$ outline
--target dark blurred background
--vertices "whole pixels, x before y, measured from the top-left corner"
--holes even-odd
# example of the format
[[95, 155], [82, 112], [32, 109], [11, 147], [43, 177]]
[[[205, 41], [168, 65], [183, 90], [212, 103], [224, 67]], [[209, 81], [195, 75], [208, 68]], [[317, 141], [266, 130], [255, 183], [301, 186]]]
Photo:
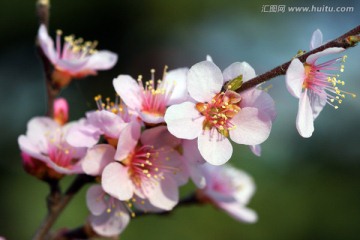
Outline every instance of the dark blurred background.
[[[208, 53], [222, 69], [236, 61], [247, 61], [260, 74], [292, 58], [300, 48], [307, 51], [312, 32], [318, 28], [322, 30], [325, 40], [330, 40], [346, 32], [360, 23], [360, 1], [287, 1], [265, 0], [257, 2], [230, 0], [150, 0], [146, 1], [104, 0], [53, 0], [51, 10], [50, 33], [54, 37], [56, 29], [62, 29], [65, 34], [74, 34], [87, 40], [99, 40], [99, 49], [108, 49], [119, 54], [119, 61], [113, 69], [83, 80], [75, 81], [61, 93], [71, 104], [71, 119], [75, 120], [83, 116], [84, 112], [95, 107], [93, 97], [97, 94], [113, 97], [112, 79], [119, 74], [125, 74], [150, 76], [149, 68], [156, 68], [160, 74], [165, 63], [170, 69], [189, 66], [203, 60]], [[273, 85], [269, 92], [277, 103], [278, 116], [269, 139], [263, 145], [263, 155], [259, 158], [252, 155], [247, 147], [237, 146], [231, 163], [249, 172], [256, 181], [257, 191], [249, 206], [259, 214], [259, 222], [250, 225], [237, 222], [225, 214], [210, 207], [196, 206], [178, 209], [168, 217], [146, 217], [133, 220], [122, 236], [122, 239], [192, 239], [196, 240], [219, 239], [270, 240], [293, 239], [359, 239], [358, 229], [360, 225], [360, 109], [359, 98], [345, 100], [340, 108], [336, 110], [327, 106], [315, 123], [315, 133], [311, 139], [302, 139], [294, 128], [298, 102], [286, 90], [283, 77], [279, 77], [264, 86]], [[46, 102], [41, 64], [34, 48], [34, 42], [38, 27], [35, 11], [35, 1], [14, 0], [10, 1], [0, 0], [0, 97], [1, 101], [0, 134], [1, 155], [0, 160], [0, 235], [17, 240], [30, 239], [46, 213], [45, 198], [48, 190], [46, 185], [27, 175], [22, 169], [16, 137], [26, 132], [26, 123], [31, 117], [45, 114]], [[346, 83], [344, 89], [360, 94], [360, 46], [346, 51], [348, 59], [341, 77]], [[354, 7], [354, 12], [334, 13], [267, 13], [261, 12], [264, 5]], [[75, 227], [82, 224], [87, 214], [83, 189], [66, 210], [57, 223], [56, 227]], [[71, 181], [70, 177], [64, 181], [64, 186]]]

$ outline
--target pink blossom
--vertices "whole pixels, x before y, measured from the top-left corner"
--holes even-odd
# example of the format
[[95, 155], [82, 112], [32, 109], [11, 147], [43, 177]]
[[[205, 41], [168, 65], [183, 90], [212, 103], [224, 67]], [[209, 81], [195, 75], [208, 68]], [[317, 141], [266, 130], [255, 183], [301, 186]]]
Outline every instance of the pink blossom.
[[122, 233], [127, 226], [130, 220], [130, 216], [125, 204], [117, 199], [110, 196], [105, 193], [100, 185], [94, 185], [88, 189], [86, 197], [87, 205], [91, 213], [91, 215], [89, 219], [91, 226], [95, 232], [101, 236], [108, 237], [117, 236]]
[[[171, 210], [176, 204], [179, 198], [178, 187], [186, 183], [188, 178], [188, 174], [185, 169], [182, 163], [180, 154], [174, 148], [180, 144], [180, 141], [167, 132], [166, 127], [161, 126], [145, 130], [137, 140], [127, 136], [132, 132], [125, 130], [118, 142], [116, 153], [114, 148], [110, 145], [104, 146], [99, 146], [96, 152], [93, 147], [84, 159], [84, 171], [93, 175], [102, 175], [102, 185], [104, 190], [110, 195], [120, 200], [129, 200], [135, 196], [143, 199], [147, 199], [154, 206], [166, 210]], [[111, 155], [113, 155], [112, 161], [109, 161]]]
[[180, 103], [186, 100], [188, 95], [186, 89], [186, 75], [189, 69], [185, 68], [177, 69], [167, 72], [166, 71], [166, 67], [164, 73], [162, 80], [156, 80], [154, 74], [154, 70], [152, 70], [152, 76], [150, 80], [143, 83], [140, 75], [137, 81], [128, 75], [121, 75], [114, 79], [113, 84], [116, 91], [128, 107], [133, 110], [137, 111], [143, 121], [150, 124], [156, 124], [164, 122], [164, 116], [167, 106], [174, 104]]
[[204, 163], [203, 168], [207, 183], [205, 188], [198, 191], [198, 196], [204, 201], [209, 201], [217, 207], [223, 210], [237, 220], [245, 222], [252, 223], [257, 221], [257, 216], [254, 211], [246, 207], [255, 191], [255, 185], [252, 178], [248, 174], [229, 165], [215, 166]]
[[189, 71], [187, 81], [187, 89], [193, 101], [187, 101], [183, 103], [170, 106], [166, 111], [165, 118], [169, 131], [176, 137], [184, 139], [197, 139], [198, 148], [203, 158], [208, 162], [214, 165], [219, 165], [223, 164], [229, 160], [232, 154], [232, 146], [228, 138], [239, 144], [243, 144], [251, 146], [260, 144], [266, 140], [270, 133], [272, 122], [276, 115], [272, 98], [266, 92], [253, 88], [239, 94], [230, 90], [222, 91], [223, 84], [241, 75], [244, 82], [255, 77], [255, 71], [247, 62], [238, 62], [231, 65], [222, 72], [212, 61], [204, 61], [194, 65]]
[[[339, 75], [332, 73], [327, 73], [327, 71], [344, 71], [344, 66], [338, 63], [344, 62], [346, 57], [347, 56], [341, 57], [318, 64], [316, 61], [321, 57], [337, 53], [344, 51], [344, 48], [332, 47], [308, 56], [305, 63], [303, 63], [297, 58], [292, 60], [286, 73], [286, 82], [288, 90], [294, 97], [299, 98], [299, 106], [296, 121], [296, 126], [298, 131], [301, 136], [307, 138], [311, 136], [314, 130], [314, 121], [327, 103], [337, 109], [338, 107], [337, 103], [341, 104], [343, 98], [345, 98], [345, 94], [350, 94], [339, 89], [339, 85], [344, 85], [344, 81], [338, 79]], [[320, 30], [317, 30], [313, 33], [310, 45], [311, 50], [322, 45], [322, 34]]]
[[72, 122], [68, 123], [63, 126], [59, 125], [55, 120], [47, 117], [34, 117], [28, 123], [26, 135], [19, 136], [18, 141], [21, 151], [28, 156], [34, 159], [42, 161], [47, 164], [47, 166], [62, 174], [71, 174], [82, 173], [81, 162], [81, 158], [86, 154], [86, 148], [79, 148], [69, 145], [65, 140], [69, 130], [72, 126], [77, 124], [77, 122]]
[[111, 68], [117, 63], [117, 55], [107, 50], [99, 51], [95, 49], [97, 42], [85, 42], [81, 39], [75, 39], [73, 35], [65, 37], [63, 46], [61, 46], [61, 38], [62, 32], [57, 30], [56, 44], [56, 48], [53, 41], [48, 34], [45, 25], [41, 25], [38, 32], [38, 38], [40, 46], [43, 52], [56, 69], [54, 77], [57, 78], [59, 84], [63, 86], [67, 84], [71, 78], [81, 78], [90, 75], [95, 75], [98, 70], [106, 70]]
[[106, 103], [103, 103], [100, 95], [95, 97], [96, 102], [98, 107], [98, 111], [91, 111], [86, 114], [86, 120], [82, 121], [77, 125], [70, 129], [67, 140], [70, 144], [76, 147], [93, 147], [98, 141], [102, 135], [108, 142], [114, 146], [116, 146], [121, 133], [125, 128], [129, 128], [133, 133], [135, 139], [140, 133], [141, 124], [138, 119], [137, 115], [129, 111], [125, 105], [120, 103], [120, 99], [117, 95], [115, 102], [110, 102], [109, 98], [106, 99]]

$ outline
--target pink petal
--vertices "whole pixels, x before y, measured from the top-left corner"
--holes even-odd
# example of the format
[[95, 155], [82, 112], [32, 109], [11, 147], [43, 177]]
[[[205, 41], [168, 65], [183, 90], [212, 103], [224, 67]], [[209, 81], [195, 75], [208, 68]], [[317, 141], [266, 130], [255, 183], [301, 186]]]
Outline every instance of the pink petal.
[[101, 214], [106, 210], [107, 206], [104, 200], [105, 193], [102, 188], [101, 185], [92, 185], [88, 190], [86, 196], [86, 201], [88, 208], [92, 214], [97, 216]]
[[183, 161], [186, 166], [190, 176], [195, 185], [199, 188], [204, 188], [206, 184], [206, 180], [202, 170], [201, 171], [201, 167], [205, 161], [201, 155], [198, 148], [197, 144], [197, 140], [183, 140]]
[[305, 69], [303, 64], [299, 59], [295, 58], [291, 62], [286, 72], [286, 84], [287, 88], [291, 95], [292, 95], [297, 98], [299, 98], [301, 94], [303, 82], [304, 82], [306, 77], [305, 74]]
[[314, 130], [314, 124], [313, 122], [314, 120], [310, 103], [310, 101], [307, 94], [307, 90], [300, 96], [299, 107], [298, 112], [296, 120], [296, 126], [299, 133], [302, 137], [306, 138], [311, 137], [312, 134]]
[[236, 202], [232, 203], [221, 203], [220, 202], [219, 207], [225, 211], [231, 216], [234, 218], [239, 221], [250, 223], [254, 223], [256, 222], [258, 218], [256, 212], [255, 212], [252, 210], [247, 208]]
[[310, 50], [312, 50], [322, 45], [323, 41], [323, 37], [322, 32], [318, 29], [314, 31], [311, 39], [310, 46]]
[[41, 24], [39, 29], [38, 32], [38, 38], [40, 46], [42, 50], [51, 63], [55, 64], [57, 60], [57, 55], [54, 47], [54, 43], [53, 41], [48, 34], [46, 27], [44, 24]]
[[106, 110], [102, 110], [100, 111], [96, 111], [90, 112], [87, 116], [89, 122], [96, 127], [97, 127], [102, 130], [105, 135], [112, 138], [118, 138], [120, 134], [120, 133], [127, 125], [122, 118], [118, 115]]
[[128, 123], [128, 125], [124, 128], [119, 137], [117, 148], [115, 156], [115, 159], [120, 161], [123, 160], [128, 157], [128, 156], [134, 149], [137, 144], [140, 137], [141, 126], [140, 125], [137, 121], [133, 121], [133, 122]]
[[172, 70], [166, 73], [165, 78], [163, 81], [165, 82], [166, 89], [166, 93], [168, 94], [170, 93], [170, 89], [172, 89], [172, 91], [167, 105], [171, 105], [181, 103], [185, 101], [188, 97], [188, 93], [186, 84], [187, 74], [189, 70], [188, 68], [180, 68], [178, 69]]
[[113, 80], [113, 85], [114, 87], [116, 92], [129, 108], [136, 110], [140, 110], [142, 105], [142, 90], [137, 81], [130, 76], [128, 75], [119, 75], [118, 77]]
[[268, 137], [270, 133], [272, 124], [270, 118], [266, 115], [260, 115], [258, 108], [247, 107], [241, 109], [239, 113], [232, 119], [232, 123], [237, 127], [230, 131], [230, 138], [235, 142], [239, 144], [251, 145], [255, 145], [260, 144], [265, 141]]
[[306, 63], [310, 64], [314, 64], [317, 60], [318, 58], [331, 54], [336, 54], [341, 52], [345, 50], [344, 48], [334, 47], [330, 48], [328, 48], [320, 52], [318, 52], [307, 57], [306, 62]]
[[254, 107], [258, 109], [261, 114], [263, 114], [263, 113], [267, 115], [273, 120], [277, 117], [276, 116], [275, 104], [271, 96], [267, 93], [261, 90], [260, 90], [253, 88], [252, 89], [245, 91], [241, 93], [241, 98], [240, 106], [241, 108], [248, 107]]
[[100, 144], [88, 149], [87, 153], [83, 159], [82, 163], [82, 167], [84, 172], [89, 175], [96, 176], [100, 176], [103, 170], [106, 166], [108, 164], [114, 161], [115, 149], [110, 145], [104, 144]]
[[199, 102], [204, 102], [211, 101], [212, 97], [221, 91], [224, 82], [222, 74], [220, 69], [213, 63], [209, 61], [204, 61], [199, 63], [198, 63], [191, 67], [188, 73], [187, 86], [190, 96], [194, 99]]
[[61, 70], [63, 70], [70, 73], [75, 75], [83, 71], [86, 71], [86, 65], [89, 59], [88, 57], [85, 57], [83, 58], [67, 60], [63, 59], [58, 59], [56, 63], [54, 64]]
[[255, 77], [256, 75], [255, 70], [246, 62], [236, 62], [232, 64], [223, 71], [224, 81], [227, 82], [227, 81], [232, 80], [241, 75], [242, 75], [242, 79], [244, 83], [245, 82]]
[[68, 132], [66, 137], [66, 141], [71, 145], [75, 147], [91, 147], [93, 146], [99, 141], [101, 133], [99, 129], [83, 121], [71, 127]]
[[308, 91], [308, 95], [312, 111], [314, 120], [315, 120], [322, 110], [326, 104], [327, 102], [327, 95], [325, 91], [323, 89], [323, 91], [319, 93], [315, 93], [311, 91]]
[[228, 138], [225, 138], [217, 132], [210, 133], [210, 131], [206, 130], [205, 132], [198, 137], [198, 147], [201, 154], [204, 159], [209, 163], [213, 165], [221, 165], [225, 163], [231, 158], [233, 150], [232, 146]]
[[261, 156], [261, 152], [262, 148], [261, 150], [261, 145], [250, 145], [250, 147], [249, 145], [250, 149], [253, 153], [255, 155], [259, 157]]
[[39, 148], [30, 141], [26, 136], [22, 135], [18, 137], [18, 143], [21, 150], [22, 151], [34, 158], [42, 161], [46, 162], [50, 159], [46, 156], [42, 155], [42, 154]]
[[117, 202], [115, 208], [112, 208], [110, 212], [106, 212], [106, 211], [102, 214], [98, 216], [92, 215], [89, 220], [90, 220], [91, 226], [94, 231], [101, 236], [108, 237], [116, 237], [124, 231], [128, 224], [130, 220], [130, 217], [127, 210], [125, 208], [120, 202]]
[[170, 106], [167, 110], [164, 117], [165, 121], [167, 124], [169, 132], [175, 136], [179, 138], [188, 139], [193, 139], [200, 135], [202, 130], [202, 125], [204, 117], [196, 110], [194, 103], [189, 102], [185, 102], [180, 104]]
[[148, 195], [149, 202], [156, 207], [166, 210], [170, 210], [178, 203], [179, 199], [179, 195], [178, 186], [176, 182], [171, 178], [167, 178], [165, 179], [160, 181], [159, 184], [154, 185], [151, 192], [151, 195]]
[[143, 132], [140, 139], [142, 144], [145, 145], [150, 145], [154, 146], [155, 149], [165, 147], [163, 146], [175, 147], [181, 144], [181, 140], [176, 138], [168, 132], [166, 126], [160, 126], [152, 128], [148, 129]]
[[101, 50], [103, 51], [98, 51], [90, 56], [89, 59], [84, 67], [84, 68], [88, 69], [99, 70], [106, 70], [112, 68], [116, 63], [118, 58], [117, 54], [114, 53], [106, 50]]
[[133, 195], [133, 186], [132, 182], [129, 177], [128, 168], [117, 162], [114, 162], [107, 165], [104, 169], [102, 175], [102, 186], [105, 192], [114, 197], [120, 200], [125, 201], [130, 199]]

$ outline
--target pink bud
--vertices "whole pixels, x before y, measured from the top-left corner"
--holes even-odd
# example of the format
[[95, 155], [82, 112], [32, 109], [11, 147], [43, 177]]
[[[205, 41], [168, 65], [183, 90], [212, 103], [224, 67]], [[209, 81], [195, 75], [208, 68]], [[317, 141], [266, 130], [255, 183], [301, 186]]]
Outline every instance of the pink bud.
[[61, 125], [63, 125], [68, 121], [68, 117], [69, 107], [67, 102], [66, 99], [62, 98], [59, 98], [55, 100], [54, 105], [54, 120]]

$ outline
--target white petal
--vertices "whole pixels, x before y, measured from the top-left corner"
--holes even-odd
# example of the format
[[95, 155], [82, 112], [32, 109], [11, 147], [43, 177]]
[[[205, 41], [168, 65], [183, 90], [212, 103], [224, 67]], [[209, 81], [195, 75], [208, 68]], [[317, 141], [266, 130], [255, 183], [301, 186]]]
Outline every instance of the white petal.
[[345, 50], [344, 48], [336, 47], [331, 47], [333, 48], [328, 48], [320, 52], [315, 53], [307, 57], [306, 62], [309, 64], [314, 64], [317, 60], [318, 58], [331, 54], [336, 54], [341, 52]]
[[253, 153], [255, 155], [259, 157], [261, 156], [261, 152], [262, 148], [261, 150], [261, 145], [250, 145], [250, 147], [249, 145], [250, 149]]
[[245, 82], [255, 77], [256, 75], [255, 70], [246, 62], [235, 62], [225, 69], [223, 72], [224, 81], [227, 82], [227, 81], [232, 80], [241, 75], [242, 75], [242, 81]]
[[54, 43], [53, 41], [48, 34], [46, 27], [44, 24], [41, 24], [41, 25], [38, 31], [38, 38], [40, 46], [42, 50], [51, 63], [55, 64], [57, 60], [56, 52], [54, 47]]
[[128, 168], [124, 166], [117, 162], [113, 162], [113, 163], [108, 164], [105, 168], [102, 175], [102, 186], [105, 192], [106, 192], [110, 195], [120, 200], [125, 201], [130, 199], [133, 195], [133, 186], [131, 181], [129, 177]]
[[229, 204], [223, 203], [222, 203], [218, 206], [221, 208], [234, 218], [239, 221], [250, 223], [252, 223], [256, 222], [258, 217], [257, 216], [256, 212], [243, 206], [239, 203], [235, 203], [237, 202]]
[[164, 81], [165, 83], [166, 93], [169, 94], [171, 90], [172, 91], [169, 99], [168, 105], [171, 105], [181, 103], [185, 101], [188, 97], [188, 93], [186, 84], [187, 78], [187, 74], [189, 70], [188, 68], [180, 68], [178, 69], [172, 70], [167, 73], [166, 73]]
[[305, 75], [305, 69], [303, 64], [299, 59], [295, 58], [291, 62], [286, 72], [286, 84], [287, 88], [291, 95], [292, 95], [297, 98], [299, 98], [302, 90], [302, 86], [306, 76]]
[[327, 102], [327, 95], [325, 91], [324, 90], [320, 93], [315, 93], [311, 91], [308, 91], [308, 95], [312, 111], [314, 120], [316, 119], [326, 104]]
[[298, 112], [296, 120], [296, 126], [299, 133], [302, 137], [306, 138], [311, 137], [312, 134], [314, 130], [314, 124], [313, 122], [314, 120], [310, 103], [307, 93], [307, 91], [306, 91], [300, 96], [299, 107]]
[[254, 107], [258, 109], [260, 114], [267, 114], [273, 121], [276, 117], [276, 115], [275, 104], [272, 98], [269, 94], [264, 91], [256, 89], [257, 88], [252, 88], [241, 93], [241, 99], [240, 106], [241, 108], [248, 107]]
[[179, 138], [186, 139], [193, 139], [200, 135], [202, 130], [202, 125], [204, 117], [201, 115], [195, 107], [195, 104], [190, 102], [185, 102], [180, 104], [170, 106], [167, 110], [164, 117], [165, 121], [167, 124], [168, 129], [170, 133]]
[[84, 68], [88, 69], [101, 70], [106, 70], [112, 68], [116, 63], [118, 58], [116, 54], [112, 52], [104, 50], [103, 50], [95, 53], [90, 56], [89, 59], [84, 67]]
[[178, 203], [179, 199], [179, 195], [178, 186], [176, 182], [171, 178], [167, 178], [161, 181], [152, 188], [151, 195], [148, 196], [150, 203], [156, 207], [166, 210], [170, 210]]
[[239, 144], [251, 145], [255, 145], [260, 144], [265, 141], [268, 137], [270, 133], [272, 125], [270, 117], [266, 115], [260, 114], [257, 108], [246, 107], [241, 109], [239, 113], [232, 119], [232, 122], [236, 127], [230, 131], [230, 138], [235, 142]]
[[210, 131], [204, 131], [204, 133], [199, 135], [198, 140], [198, 147], [201, 154], [204, 159], [209, 163], [213, 165], [221, 165], [225, 163], [231, 158], [233, 150], [232, 146], [228, 138], [225, 138], [215, 131], [211, 137], [210, 135]]
[[310, 46], [310, 50], [312, 50], [322, 45], [323, 40], [323, 36], [321, 31], [318, 29], [314, 31], [311, 39]]
[[224, 82], [222, 74], [220, 69], [213, 63], [209, 61], [205, 61], [198, 63], [191, 67], [188, 73], [187, 84], [188, 89], [190, 96], [194, 99], [199, 102], [204, 102], [211, 101], [212, 97], [221, 91]]
[[142, 91], [137, 81], [130, 76], [128, 75], [119, 75], [118, 77], [113, 80], [113, 85], [115, 89], [116, 92], [129, 108], [136, 110], [140, 110], [142, 105]]

